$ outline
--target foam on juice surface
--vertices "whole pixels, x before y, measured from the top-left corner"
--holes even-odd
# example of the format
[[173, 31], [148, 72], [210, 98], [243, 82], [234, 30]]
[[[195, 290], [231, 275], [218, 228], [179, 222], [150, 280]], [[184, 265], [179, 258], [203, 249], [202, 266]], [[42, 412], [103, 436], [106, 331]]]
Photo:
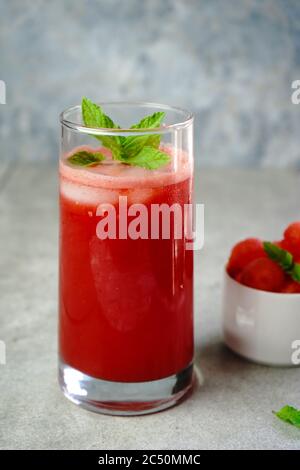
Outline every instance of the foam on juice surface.
[[[177, 151], [170, 146], [162, 146], [161, 149], [170, 155], [173, 161], [177, 163], [176, 168], [174, 162], [167, 165], [156, 170], [150, 170], [135, 166], [125, 165], [117, 161], [112, 160], [107, 150], [102, 148], [93, 148], [86, 146], [82, 146], [74, 149], [68, 154], [62, 156], [59, 167], [60, 175], [60, 189], [63, 196], [80, 203], [87, 203], [96, 204], [102, 201], [106, 203], [117, 204], [119, 195], [127, 195], [130, 203], [141, 203], [145, 202], [149, 199], [162, 187], [183, 181], [191, 175], [192, 169], [187, 154], [182, 151]], [[82, 150], [94, 151], [100, 151], [106, 154], [107, 160], [96, 166], [88, 167], [75, 167], [67, 161], [67, 158], [76, 151]]]

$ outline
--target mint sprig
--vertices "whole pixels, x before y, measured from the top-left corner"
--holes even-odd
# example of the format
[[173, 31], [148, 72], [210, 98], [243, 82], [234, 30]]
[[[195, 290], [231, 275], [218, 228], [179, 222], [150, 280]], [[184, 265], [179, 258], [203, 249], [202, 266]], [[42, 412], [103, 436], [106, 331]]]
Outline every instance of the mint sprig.
[[[136, 155], [141, 151], [143, 147], [147, 146], [149, 147], [158, 148], [160, 143], [160, 135], [155, 134], [153, 135], [141, 135], [125, 137], [126, 138], [122, 141], [122, 145], [127, 159]], [[147, 129], [156, 128], [160, 126], [162, 121], [165, 116], [165, 112], [156, 112], [151, 115], [144, 118], [138, 123], [132, 126], [131, 125], [131, 129]]]
[[159, 150], [149, 146], [144, 146], [138, 154], [135, 155], [130, 158], [130, 164], [142, 167], [151, 170], [156, 169], [168, 163], [170, 159], [169, 155]]
[[279, 247], [273, 243], [267, 241], [263, 243], [264, 249], [269, 258], [271, 259], [281, 266], [284, 271], [288, 271], [292, 268], [293, 264], [293, 256], [287, 251]]
[[296, 282], [300, 283], [300, 264], [294, 262], [293, 256], [290, 252], [279, 247], [273, 243], [265, 241], [263, 244], [264, 250], [268, 257], [275, 262]]
[[278, 418], [282, 420], [299, 428], [300, 428], [300, 411], [293, 407], [288, 405], [286, 405], [280, 410], [276, 412], [274, 410], [273, 412]]
[[100, 152], [91, 152], [83, 150], [84, 151], [79, 151], [73, 154], [69, 157], [68, 156], [68, 161], [72, 164], [78, 166], [82, 166], [86, 167], [93, 166], [98, 164], [105, 159], [104, 155]]
[[297, 282], [300, 283], [300, 264], [298, 263], [294, 263], [293, 268], [290, 275], [291, 275], [292, 279]]
[[[103, 146], [110, 150], [114, 159], [130, 165], [138, 166], [149, 169], [156, 169], [170, 162], [170, 156], [159, 149], [160, 141], [160, 135], [156, 134], [150, 135], [140, 134], [142, 135], [130, 136], [126, 137], [120, 136], [94, 135], [94, 137], [101, 141]], [[120, 126], [114, 123], [112, 119], [104, 113], [101, 107], [85, 97], [82, 100], [82, 115], [84, 123], [88, 127], [112, 129], [120, 129]], [[165, 112], [156, 112], [151, 115], [144, 117], [141, 121], [131, 127], [131, 129], [154, 129], [160, 127], [162, 121], [165, 116]]]
[[[82, 100], [82, 117], [85, 125], [89, 127], [100, 128], [113, 129], [117, 129], [120, 127], [114, 123], [111, 118], [106, 115], [103, 111], [101, 107], [94, 103], [85, 96]], [[118, 160], [122, 159], [121, 145], [120, 136], [94, 135], [94, 137], [102, 142], [103, 146], [109, 149], [112, 153], [114, 158]]]
[[85, 125], [90, 127], [109, 128], [120, 128], [105, 114], [100, 106], [94, 103], [86, 97], [83, 97], [82, 102], [82, 114]]

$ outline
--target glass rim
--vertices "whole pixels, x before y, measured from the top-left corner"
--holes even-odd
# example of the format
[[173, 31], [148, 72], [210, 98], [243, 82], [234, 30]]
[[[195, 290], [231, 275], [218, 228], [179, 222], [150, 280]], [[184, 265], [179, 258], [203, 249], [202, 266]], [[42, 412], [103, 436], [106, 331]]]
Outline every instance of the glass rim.
[[123, 128], [99, 128], [89, 127], [82, 124], [79, 124], [67, 118], [66, 119], [67, 114], [80, 108], [81, 108], [81, 105], [77, 105], [67, 108], [62, 112], [60, 114], [60, 121], [62, 125], [77, 132], [96, 135], [138, 135], [142, 134], [151, 135], [159, 133], [162, 134], [173, 132], [186, 128], [194, 122], [194, 114], [191, 112], [183, 108], [154, 102], [140, 101], [108, 101], [106, 102], [96, 103], [102, 106], [125, 106], [150, 107], [168, 111], [174, 111], [183, 115], [183, 120], [168, 125], [164, 125], [156, 128], [143, 128], [139, 129]]

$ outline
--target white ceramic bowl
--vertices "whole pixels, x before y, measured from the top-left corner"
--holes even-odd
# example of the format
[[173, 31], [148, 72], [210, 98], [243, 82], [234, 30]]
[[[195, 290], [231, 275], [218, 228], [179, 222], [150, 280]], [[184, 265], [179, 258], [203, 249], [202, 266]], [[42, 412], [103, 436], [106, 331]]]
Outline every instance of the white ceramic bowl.
[[268, 292], [250, 288], [239, 283], [229, 276], [225, 270], [223, 294], [223, 329], [224, 341], [229, 348], [240, 355], [255, 362], [276, 366], [300, 366], [300, 294], [285, 294]]

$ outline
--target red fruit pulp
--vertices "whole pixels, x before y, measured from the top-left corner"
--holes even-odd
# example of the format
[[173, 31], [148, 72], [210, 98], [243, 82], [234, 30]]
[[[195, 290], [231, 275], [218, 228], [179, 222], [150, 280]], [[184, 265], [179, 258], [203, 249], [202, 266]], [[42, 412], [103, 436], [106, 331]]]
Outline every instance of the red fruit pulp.
[[150, 211], [150, 203], [178, 203], [182, 206], [191, 201], [191, 174], [173, 180], [165, 174], [148, 179], [143, 177], [146, 170], [126, 168], [124, 179], [113, 186], [121, 176], [112, 179], [109, 175], [122, 169], [109, 170], [103, 165], [107, 178], [93, 170], [71, 169], [61, 162], [61, 183], [60, 206], [61, 227], [60, 236], [60, 329], [59, 342], [60, 356], [65, 363], [91, 376], [106, 380], [125, 382], [139, 382], [159, 379], [175, 374], [190, 364], [193, 358], [193, 251], [185, 251], [185, 239], [175, 240], [173, 235], [168, 239], [112, 239], [100, 240], [96, 235], [96, 225], [100, 218], [95, 215], [97, 204], [110, 202], [118, 209], [118, 194], [128, 195], [128, 202], [144, 203]]
[[251, 262], [243, 271], [241, 275], [240, 282], [246, 286], [261, 290], [277, 292], [280, 292], [283, 287], [285, 280], [285, 275], [281, 267], [268, 258], [260, 258]]

